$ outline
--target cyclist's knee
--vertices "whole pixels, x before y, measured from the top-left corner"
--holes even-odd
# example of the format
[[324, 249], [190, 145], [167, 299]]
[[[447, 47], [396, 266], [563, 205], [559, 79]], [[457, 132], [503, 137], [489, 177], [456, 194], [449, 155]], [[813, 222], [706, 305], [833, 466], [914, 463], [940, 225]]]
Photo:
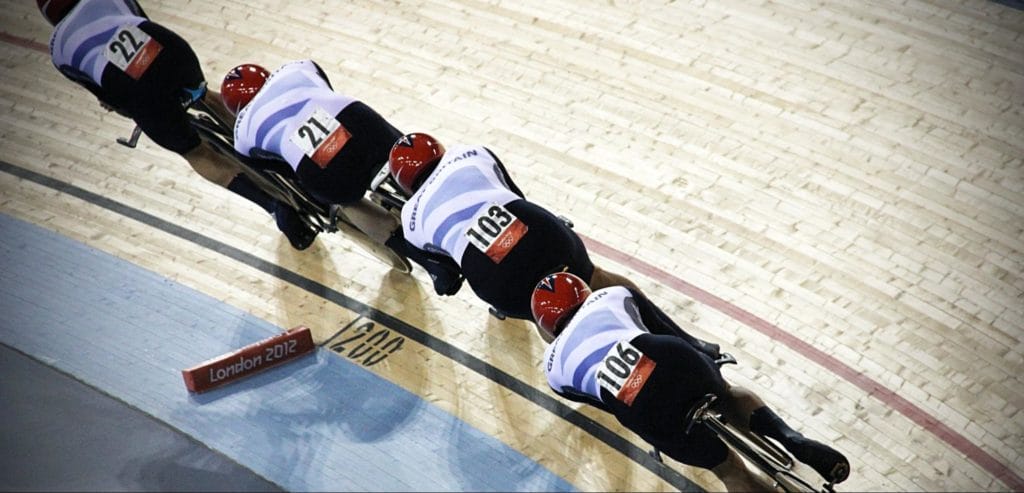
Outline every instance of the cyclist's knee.
[[621, 275], [608, 271], [597, 266], [594, 266], [593, 273], [589, 284], [592, 289], [595, 290], [613, 286], [624, 286], [635, 290], [640, 291], [639, 287], [634, 284], [631, 280]]
[[751, 414], [757, 409], [765, 406], [764, 401], [758, 396], [744, 387], [729, 385], [724, 393], [721, 406], [722, 412], [731, 423], [738, 426], [742, 429], [749, 429], [749, 422]]
[[677, 443], [656, 443], [661, 452], [682, 463], [693, 466], [712, 470], [728, 461], [731, 451], [725, 443], [706, 427], [698, 426], [691, 430], [685, 439], [681, 440]]
[[201, 176], [207, 180], [223, 187], [227, 187], [234, 177], [238, 175], [241, 170], [237, 163], [221, 155], [207, 144], [205, 141], [198, 146], [182, 155], [189, 163], [192, 168]]
[[759, 480], [746, 466], [742, 459], [733, 450], [728, 450], [725, 457], [721, 463], [710, 469], [715, 476], [719, 478], [725, 486], [727, 491], [751, 491], [774, 490], [771, 485], [765, 484], [763, 480]]

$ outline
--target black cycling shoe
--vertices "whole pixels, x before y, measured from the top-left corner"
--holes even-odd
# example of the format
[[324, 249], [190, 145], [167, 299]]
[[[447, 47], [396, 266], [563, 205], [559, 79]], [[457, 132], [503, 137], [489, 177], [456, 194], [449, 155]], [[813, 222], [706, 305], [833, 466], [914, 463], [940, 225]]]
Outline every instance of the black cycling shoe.
[[848, 478], [850, 471], [850, 465], [848, 460], [843, 454], [824, 444], [804, 437], [787, 441], [785, 448], [791, 452], [797, 460], [811, 467], [820, 474], [823, 478], [832, 483], [840, 483]]
[[317, 236], [318, 232], [304, 222], [293, 208], [282, 203], [278, 203], [274, 215], [278, 228], [288, 239], [291, 245], [297, 250], [304, 250], [310, 246]]

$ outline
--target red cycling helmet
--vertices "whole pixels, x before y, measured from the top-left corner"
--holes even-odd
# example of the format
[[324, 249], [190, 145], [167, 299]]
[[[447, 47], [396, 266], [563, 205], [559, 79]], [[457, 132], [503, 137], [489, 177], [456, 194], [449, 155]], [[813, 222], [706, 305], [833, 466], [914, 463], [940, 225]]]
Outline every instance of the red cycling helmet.
[[61, 21], [80, 0], [37, 0], [37, 6], [43, 15], [51, 25], [55, 25]]
[[565, 323], [569, 320], [568, 316], [575, 312], [584, 302], [591, 293], [591, 289], [579, 276], [566, 272], [558, 272], [547, 276], [536, 285], [531, 297], [531, 308], [533, 317], [537, 325], [553, 337], [558, 335]]
[[259, 65], [251, 64], [244, 64], [231, 69], [225, 76], [221, 85], [221, 97], [225, 107], [235, 115], [248, 104], [263, 86], [270, 75], [269, 71]]
[[421, 183], [434, 169], [445, 152], [444, 146], [430, 135], [423, 133], [409, 133], [398, 139], [391, 149], [389, 156], [389, 165], [391, 174], [402, 190], [410, 196], [414, 193]]

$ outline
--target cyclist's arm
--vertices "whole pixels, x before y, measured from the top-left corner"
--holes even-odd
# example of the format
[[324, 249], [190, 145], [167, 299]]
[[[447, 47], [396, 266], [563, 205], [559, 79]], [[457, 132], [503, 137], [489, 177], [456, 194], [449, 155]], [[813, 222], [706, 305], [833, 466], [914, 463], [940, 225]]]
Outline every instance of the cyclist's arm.
[[256, 147], [254, 147], [249, 150], [249, 156], [255, 159], [267, 160], [274, 161], [286, 162], [283, 157], [278, 154]]
[[140, 17], [148, 18], [141, 6], [137, 1], [133, 0], [125, 0], [125, 3], [134, 14]]
[[570, 387], [563, 387], [560, 389], [551, 388], [555, 393], [561, 397], [571, 401], [578, 402], [593, 406], [607, 412], [611, 412], [609, 408], [601, 401], [587, 394], [578, 391]]
[[500, 159], [489, 149], [483, 148], [489, 153], [497, 164], [500, 176], [507, 187], [511, 191], [522, 198], [526, 197], [519, 188], [515, 184]]
[[632, 288], [628, 288], [635, 301], [642, 321], [651, 333], [676, 336], [685, 340], [692, 346], [713, 359], [717, 359], [720, 355], [720, 349], [718, 344], [709, 343], [696, 338], [689, 334], [680, 327], [641, 292]]
[[106, 101], [103, 89], [90, 78], [87, 74], [68, 65], [62, 65], [57, 68], [64, 76], [87, 90], [95, 96], [104, 109], [115, 111], [122, 116], [131, 118], [126, 112], [114, 106]]
[[322, 78], [329, 88], [333, 91], [333, 87], [328, 77], [324, 71], [318, 63], [312, 60], [310, 61], [316, 69], [318, 73], [318, 75]]
[[294, 175], [294, 171], [289, 163], [281, 156], [277, 154], [257, 147], [254, 147], [249, 150], [247, 164], [256, 169], [273, 171], [287, 177]]

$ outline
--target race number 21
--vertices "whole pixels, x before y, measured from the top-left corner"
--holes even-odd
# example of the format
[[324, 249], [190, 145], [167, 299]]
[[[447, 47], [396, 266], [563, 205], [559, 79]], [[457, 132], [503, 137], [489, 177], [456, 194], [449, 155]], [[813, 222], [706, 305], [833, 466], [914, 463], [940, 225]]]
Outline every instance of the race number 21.
[[116, 30], [106, 46], [105, 55], [109, 62], [116, 66], [133, 79], [139, 80], [153, 62], [162, 49], [160, 43], [153, 39], [146, 33], [134, 25], [124, 25]]
[[637, 395], [649, 379], [651, 373], [657, 364], [628, 342], [623, 340], [617, 343], [607, 354], [603, 360], [597, 372], [597, 379], [600, 386], [608, 391], [627, 406], [631, 406]]
[[326, 168], [330, 162], [340, 151], [351, 137], [350, 132], [334, 117], [327, 113], [324, 109], [317, 107], [312, 113], [296, 130], [290, 137], [291, 142], [300, 148], [303, 152], [307, 156], [321, 168]]
[[471, 244], [472, 244], [496, 263], [500, 263], [508, 253], [526, 233], [529, 228], [504, 207], [496, 204], [492, 204], [479, 212], [471, 219], [469, 229], [465, 232]]

